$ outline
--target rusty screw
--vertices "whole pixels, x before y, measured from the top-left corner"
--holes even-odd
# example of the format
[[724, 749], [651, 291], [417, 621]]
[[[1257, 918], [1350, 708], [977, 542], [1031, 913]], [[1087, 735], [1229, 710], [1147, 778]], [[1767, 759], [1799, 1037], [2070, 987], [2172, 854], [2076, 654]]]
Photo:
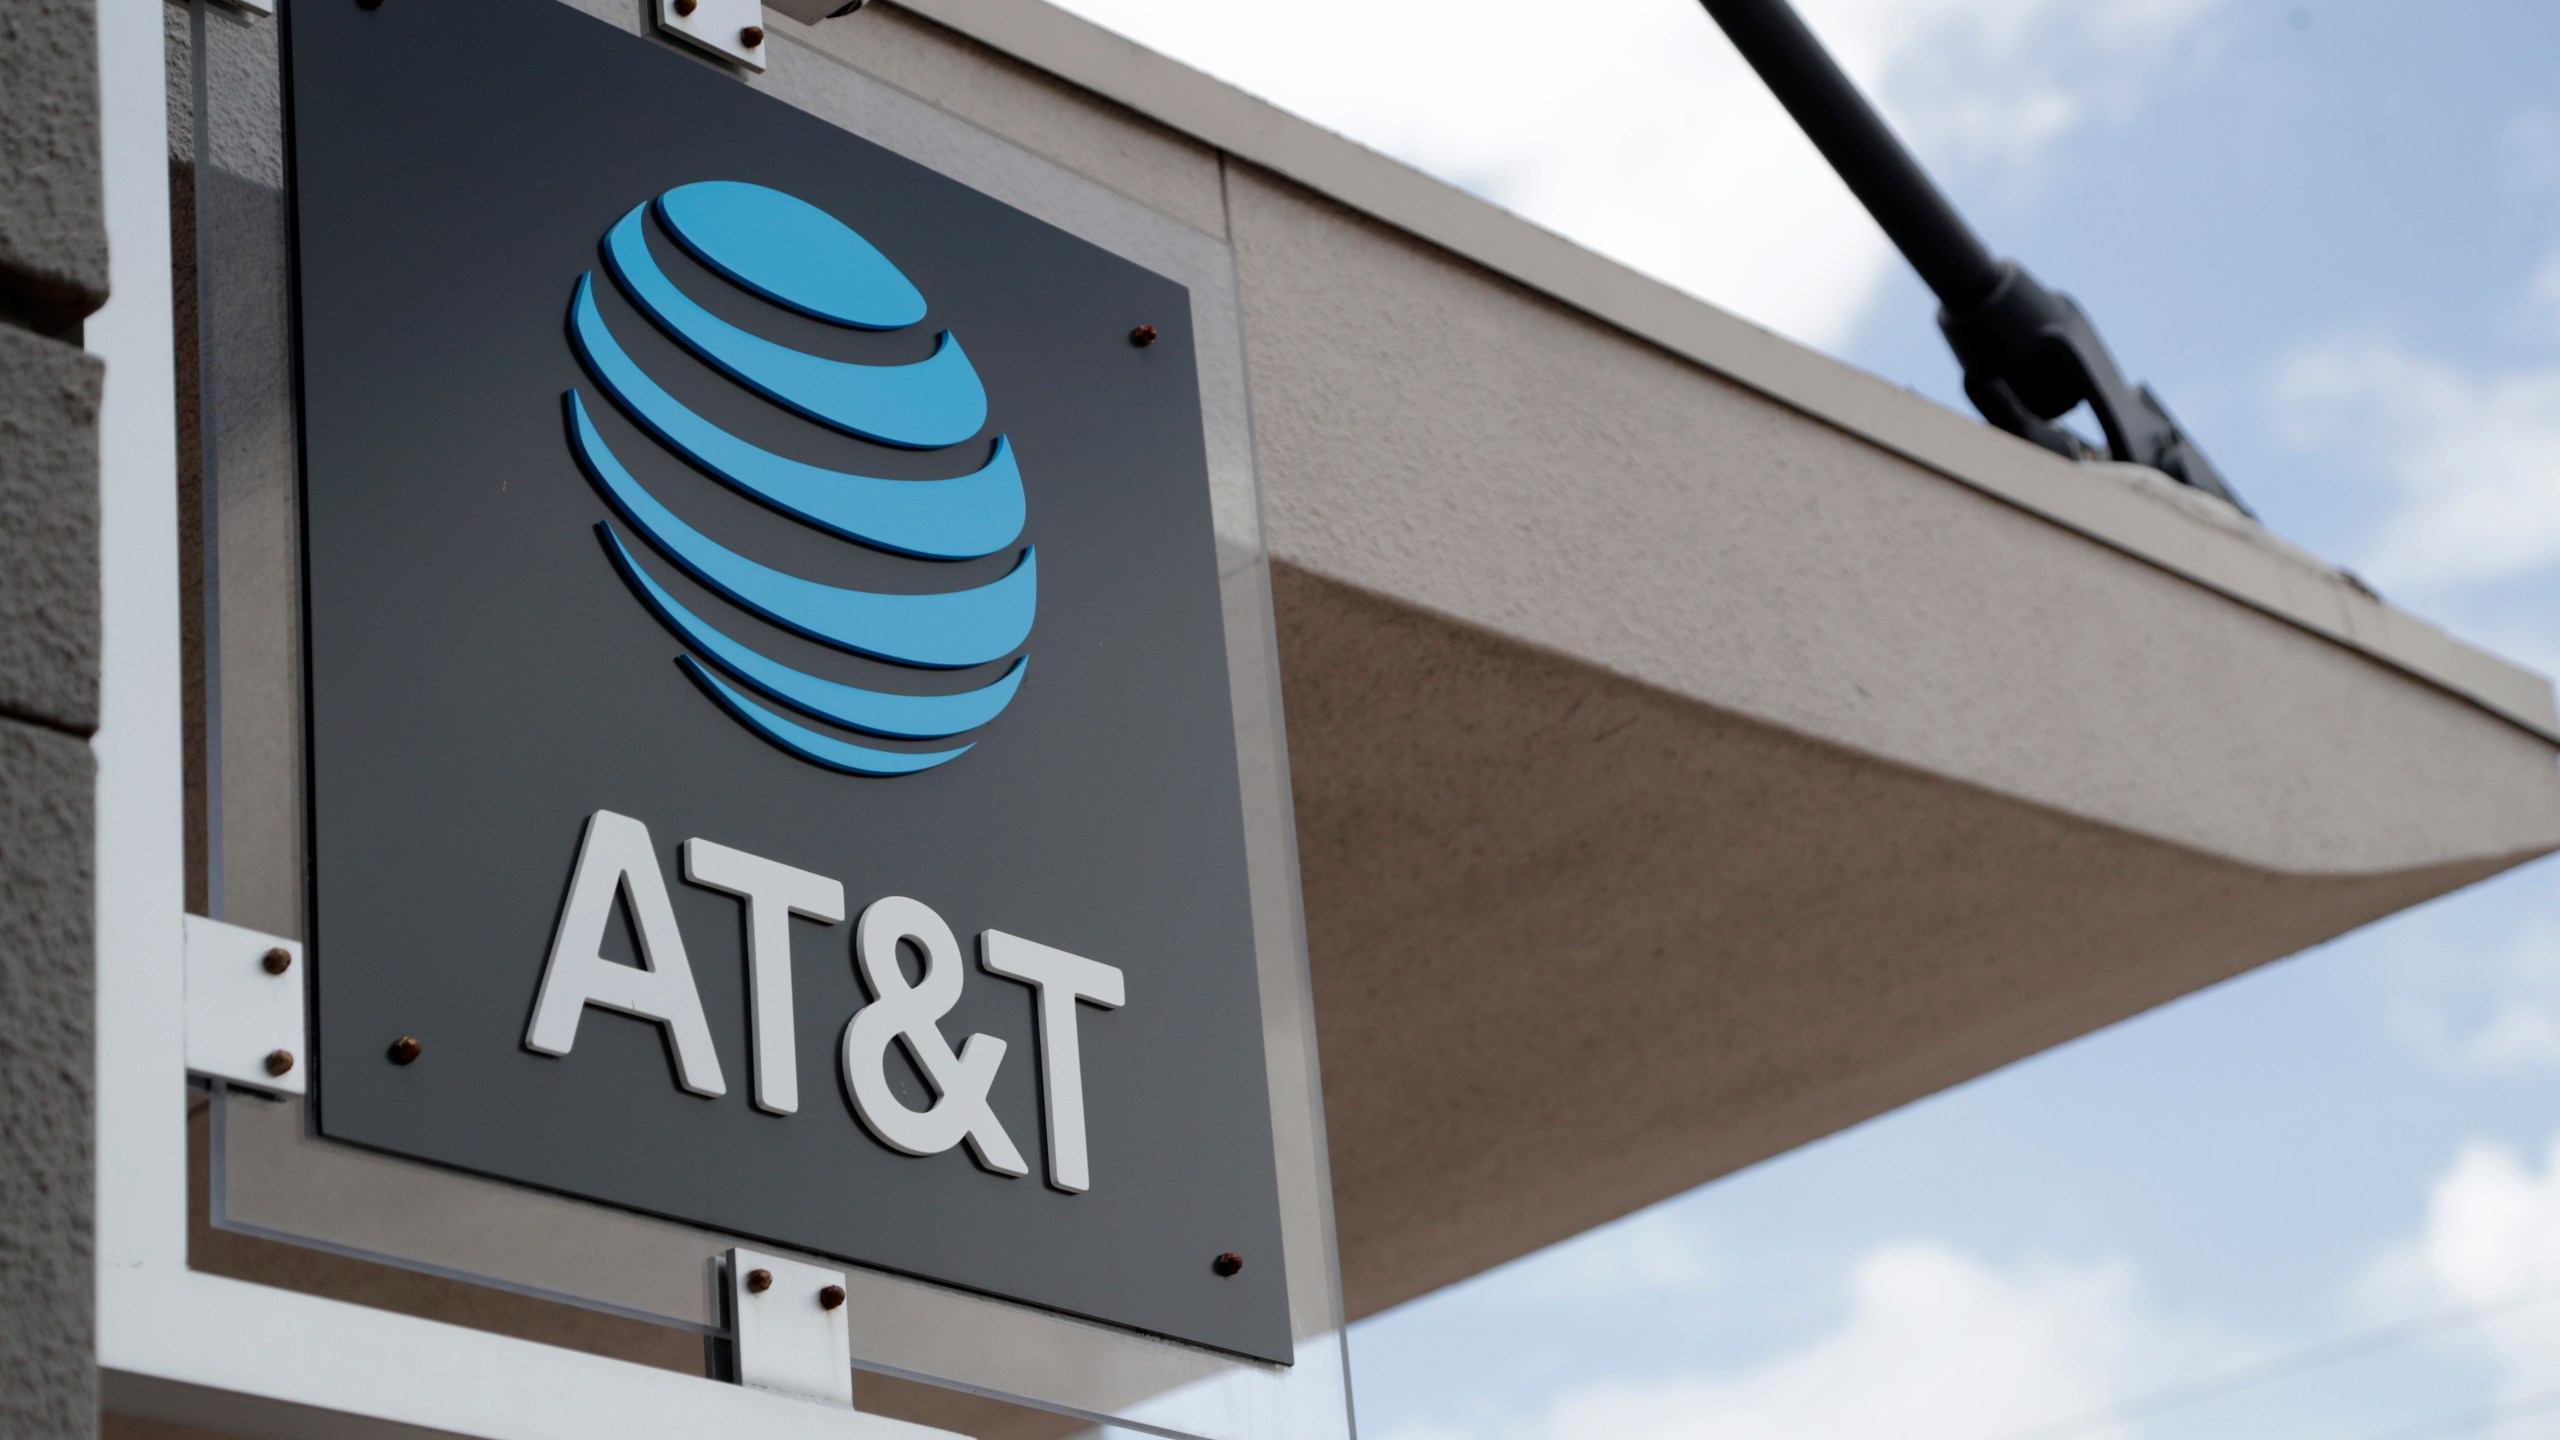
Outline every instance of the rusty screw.
[[762, 27], [752, 25], [743, 28], [739, 35], [741, 43], [748, 49], [759, 48], [765, 41], [765, 32]]
[[768, 1269], [758, 1268], [748, 1272], [744, 1280], [745, 1289], [751, 1293], [760, 1294], [770, 1289], [773, 1283], [773, 1275]]
[[674, 14], [680, 18], [691, 16], [697, 8], [697, 0], [672, 0], [671, 9]]
[[293, 1055], [285, 1050], [279, 1049], [270, 1053], [264, 1062], [267, 1073], [274, 1077], [281, 1077], [293, 1068], [295, 1061]]
[[280, 947], [267, 950], [262, 959], [262, 966], [267, 974], [279, 976], [285, 974], [293, 961], [290, 952]]
[[421, 1056], [423, 1045], [416, 1037], [404, 1035], [393, 1042], [389, 1049], [389, 1057], [393, 1063], [404, 1066], [413, 1063]]
[[818, 1301], [823, 1310], [832, 1311], [842, 1307], [846, 1300], [846, 1292], [842, 1286], [832, 1284], [822, 1288], [818, 1293]]
[[1153, 325], [1141, 324], [1131, 331], [1129, 338], [1132, 345], [1141, 348], [1151, 345], [1158, 337], [1158, 330]]
[[1219, 1255], [1213, 1260], [1211, 1268], [1215, 1274], [1221, 1277], [1232, 1277], [1239, 1273], [1243, 1267], [1243, 1260], [1240, 1254], [1233, 1252], [1227, 1252]]

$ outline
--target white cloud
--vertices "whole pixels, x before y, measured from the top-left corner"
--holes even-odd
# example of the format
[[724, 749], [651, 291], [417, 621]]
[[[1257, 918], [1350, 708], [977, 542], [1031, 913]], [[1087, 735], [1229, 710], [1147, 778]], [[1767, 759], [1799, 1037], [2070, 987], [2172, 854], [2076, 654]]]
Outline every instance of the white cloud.
[[[2277, 436], [2296, 449], [2332, 456], [2343, 470], [2383, 481], [2392, 496], [2357, 567], [2387, 589], [2438, 595], [2546, 572], [2560, 562], [2560, 365], [2482, 371], [2413, 352], [2386, 337], [2349, 334], [2299, 348], [2278, 366], [2269, 392]], [[2522, 189], [2560, 187], [2560, 112], [2537, 108], [2520, 114], [2507, 128], [2503, 166], [2508, 182]], [[2548, 667], [2560, 657], [2560, 630], [2538, 611], [2486, 616], [2474, 629], [2497, 630], [2505, 649]], [[2560, 250], [2553, 250], [2525, 281], [2513, 311], [2527, 330], [2560, 331]], [[2538, 1049], [2549, 1042], [2520, 1020], [2504, 1042]]]
[[2545, 259], [2529, 283], [2527, 294], [2528, 304], [2549, 329], [2560, 329], [2560, 251], [2556, 251]]
[[1701, 1232], [1672, 1209], [1654, 1208], [1579, 1236], [1521, 1261], [1501, 1280], [1521, 1298], [1535, 1303], [1611, 1301], [1652, 1294], [1700, 1294], [1717, 1280], [1721, 1268]]
[[2560, 924], [2539, 920], [2525, 927], [2496, 969], [2496, 991], [2483, 1015], [2467, 1027], [2453, 1024], [2440, 1009], [2412, 1009], [2399, 1016], [2400, 1028], [2423, 1050], [2459, 1069], [2496, 1074], [2560, 1070]]
[[[2416, 1238], [2386, 1253], [2366, 1282], [2368, 1303], [2388, 1312], [2405, 1313], [2422, 1305], [2481, 1306], [2480, 1322], [2447, 1332], [2434, 1343], [2486, 1357], [2499, 1367], [2498, 1398], [2509, 1403], [2544, 1396], [2560, 1369], [2560, 1302], [2515, 1304], [2523, 1292], [2560, 1288], [2560, 1137], [2554, 1137], [2539, 1166], [2511, 1146], [2483, 1140], [2468, 1142], [2430, 1188], [2424, 1222]], [[2477, 1432], [2486, 1440], [2522, 1440], [2550, 1435], [2550, 1413], [2539, 1409]]]
[[[2212, 1335], [2164, 1320], [2147, 1305], [2133, 1267], [2123, 1262], [1994, 1264], [1934, 1241], [1905, 1241], [1871, 1250], [1851, 1273], [1851, 1312], [1836, 1330], [1744, 1371], [1588, 1381], [1559, 1392], [1538, 1414], [1469, 1427], [1431, 1421], [1397, 1429], [1384, 1440], [1874, 1440], [1979, 1440], [2082, 1415], [2169, 1377], [2228, 1362], [2235, 1348]], [[2087, 1440], [2131, 1440], [2128, 1428], [2104, 1427], [2078, 1432]]]
[[2278, 435], [2297, 448], [2326, 453], [2384, 480], [2396, 493], [2359, 568], [2387, 589], [2444, 590], [2516, 576], [2560, 562], [2560, 367], [2481, 375], [2411, 353], [2386, 340], [2351, 336], [2297, 351], [2279, 367], [2271, 393]]
[[2544, 1069], [2560, 1066], [2560, 1019], [2549, 1006], [2536, 1002], [2516, 1002], [2502, 1007], [2462, 1046], [2462, 1056], [2477, 1068], [2493, 1070]]
[[[1563, 9], [1530, 0], [1300, 0], [1246, 7], [1189, 0], [1063, 0], [1068, 7], [1373, 147], [1477, 191], [1571, 238], [1811, 344], [1842, 346], [1896, 262], [1886, 242], [1692, 0], [1618, 0]], [[1809, 0], [1804, 8], [1849, 71], [1877, 94], [1930, 160], [1954, 172], [2004, 178], [2032, 172], [2074, 127], [2122, 111], [2222, 0]]]

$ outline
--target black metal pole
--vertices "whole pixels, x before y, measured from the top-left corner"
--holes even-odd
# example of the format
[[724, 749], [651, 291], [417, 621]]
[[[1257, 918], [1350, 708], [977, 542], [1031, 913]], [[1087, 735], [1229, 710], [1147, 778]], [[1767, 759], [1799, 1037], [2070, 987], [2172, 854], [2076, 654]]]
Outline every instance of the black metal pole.
[[1706, 10], [1944, 305], [1961, 312], [1981, 302], [1999, 285], [1999, 263], [1786, 0], [1701, 0]]
[[[2148, 466], [2239, 506], [2236, 495], [2148, 387], [2127, 381], [2083, 311], [2067, 296], [2047, 289], [2018, 264], [1997, 258], [1982, 242], [1786, 0], [1701, 0], [1702, 5], [1942, 303], [1938, 322], [1964, 370], [1966, 394], [1990, 423], [2067, 457], [2082, 460], [2106, 457]], [[2085, 401], [2105, 432], [2105, 450], [2098, 451], [2058, 420]]]

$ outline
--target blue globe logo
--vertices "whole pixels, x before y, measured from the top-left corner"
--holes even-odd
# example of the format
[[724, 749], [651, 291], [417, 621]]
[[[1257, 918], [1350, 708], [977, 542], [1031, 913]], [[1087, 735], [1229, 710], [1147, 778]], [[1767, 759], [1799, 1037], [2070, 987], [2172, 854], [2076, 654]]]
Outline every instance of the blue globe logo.
[[[831, 215], [791, 195], [753, 184], [719, 181], [682, 185], [626, 213], [603, 238], [606, 267], [634, 308], [717, 371], [780, 406], [835, 430], [881, 444], [924, 451], [957, 446], [977, 435], [988, 416], [986, 393], [960, 344], [945, 330], [928, 359], [905, 365], [861, 365], [803, 353], [741, 328], [707, 310], [669, 280], [646, 242], [648, 216], [714, 273], [763, 299], [833, 324], [869, 331], [904, 329], [925, 319], [926, 299], [870, 242]], [[886, 479], [824, 468], [765, 449], [706, 420], [654, 381], [618, 342], [597, 309], [592, 272], [580, 277], [569, 313], [569, 335], [588, 375], [627, 417], [672, 452], [741, 493], [827, 534], [928, 565], [995, 555], [1019, 540], [1026, 516], [1023, 486], [1010, 441], [1000, 436], [974, 471], [941, 480]], [[565, 396], [571, 450], [620, 520], [654, 552], [718, 596], [759, 618], [848, 653], [922, 670], [989, 665], [1021, 650], [1034, 621], [1037, 554], [1027, 546], [1004, 577], [972, 588], [921, 594], [876, 593], [819, 583], [766, 566], [703, 535], [645, 489], [607, 445], [577, 389]], [[949, 740], [985, 725], [1005, 709], [1024, 679], [1026, 655], [985, 686], [955, 694], [908, 694], [866, 689], [809, 674], [762, 654], [686, 607], [652, 576], [611, 521], [598, 523], [610, 556], [640, 600], [686, 648], [678, 663], [730, 716], [774, 745], [817, 766], [855, 775], [902, 775], [932, 769], [965, 754], [972, 744], [899, 751], [823, 733], [773, 707], [856, 734], [920, 741]]]

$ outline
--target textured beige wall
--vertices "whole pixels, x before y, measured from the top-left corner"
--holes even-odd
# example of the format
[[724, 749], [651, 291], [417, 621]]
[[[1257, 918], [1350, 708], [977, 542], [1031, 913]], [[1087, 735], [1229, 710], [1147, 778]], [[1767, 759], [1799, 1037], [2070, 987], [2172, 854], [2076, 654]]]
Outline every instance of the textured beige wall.
[[2073, 816], [1751, 720], [1284, 565], [1276, 575], [1301, 860], [1346, 1301], [1355, 1317], [1384, 1308], [2464, 884], [2525, 858], [2513, 853], [2355, 876], [2278, 874]]
[[[916, 0], [1016, 44], [1010, 57], [890, 5], [805, 33], [832, 53], [1216, 236], [1236, 253], [1275, 600], [1347, 1305], [1362, 1316], [2560, 846], [2560, 791], [2545, 687], [2375, 604], [2334, 571], [2209, 503], [2106, 468], [2073, 467], [1940, 413], [1664, 290], [1602, 275], [1600, 289], [1680, 313], [1599, 319], [1474, 258], [1141, 116], [1158, 84], [1182, 92], [1152, 114], [1213, 113], [1302, 176], [1332, 167], [1367, 204], [1403, 185], [1445, 230], [1472, 214], [1524, 256], [1561, 244], [1129, 47], [1020, 0]], [[1653, 336], [1696, 331], [1786, 377], [1722, 373]], [[1126, 104], [1078, 91], [1023, 62], [1044, 48]], [[1856, 425], [1774, 395], [1833, 395]], [[1920, 438], [1899, 448], [1876, 441], [1880, 412]]]
[[[2553, 747], [2452, 694], [1903, 457], [1442, 248], [1212, 149], [1175, 129], [899, 7], [886, 3], [791, 35], [1210, 234], [1231, 234], [1242, 284], [1265, 513], [1273, 554], [1303, 568], [1804, 734], [2278, 871], [2385, 869], [2560, 840], [2560, 773], [2537, 761]], [[2348, 589], [2336, 572], [2212, 508], [1990, 437], [2000, 458], [2130, 508], [2166, 550], [2246, 540], [2268, 590], [2304, 594]], [[1064, 60], [1071, 43], [1100, 51], [1137, 102], [1162, 60], [1018, 0], [932, 0], [932, 7], [1045, 35]], [[1240, 113], [1327, 136], [1229, 92]], [[2480, 762], [2483, 750], [2528, 766], [2523, 780]], [[2425, 629], [2387, 613], [2379, 628]]]
[[2337, 646], [1941, 477], [1282, 181], [1237, 166], [1230, 183], [1270, 546], [1288, 562], [1814, 738], [2266, 868], [2309, 873], [2376, 870], [2531, 848], [2560, 840], [2560, 779], [2547, 741]]
[[2171, 484], [2090, 484], [2099, 473], [2140, 474], [2139, 467], [2074, 465], [1902, 388], [1780, 337], [1524, 219], [1039, 0], [895, 0], [974, 44], [1100, 96], [1466, 261], [1939, 475], [2462, 695], [2560, 743], [2560, 713], [2548, 678], [2511, 666], [2381, 602], [2360, 583], [2273, 538], [2231, 508]]
[[1288, 183], [1231, 163], [1228, 214], [1239, 261], [1278, 612], [1347, 1301], [1367, 1314], [2486, 875], [2560, 843], [2560, 779], [2549, 742], [2455, 695], [1931, 472]]

